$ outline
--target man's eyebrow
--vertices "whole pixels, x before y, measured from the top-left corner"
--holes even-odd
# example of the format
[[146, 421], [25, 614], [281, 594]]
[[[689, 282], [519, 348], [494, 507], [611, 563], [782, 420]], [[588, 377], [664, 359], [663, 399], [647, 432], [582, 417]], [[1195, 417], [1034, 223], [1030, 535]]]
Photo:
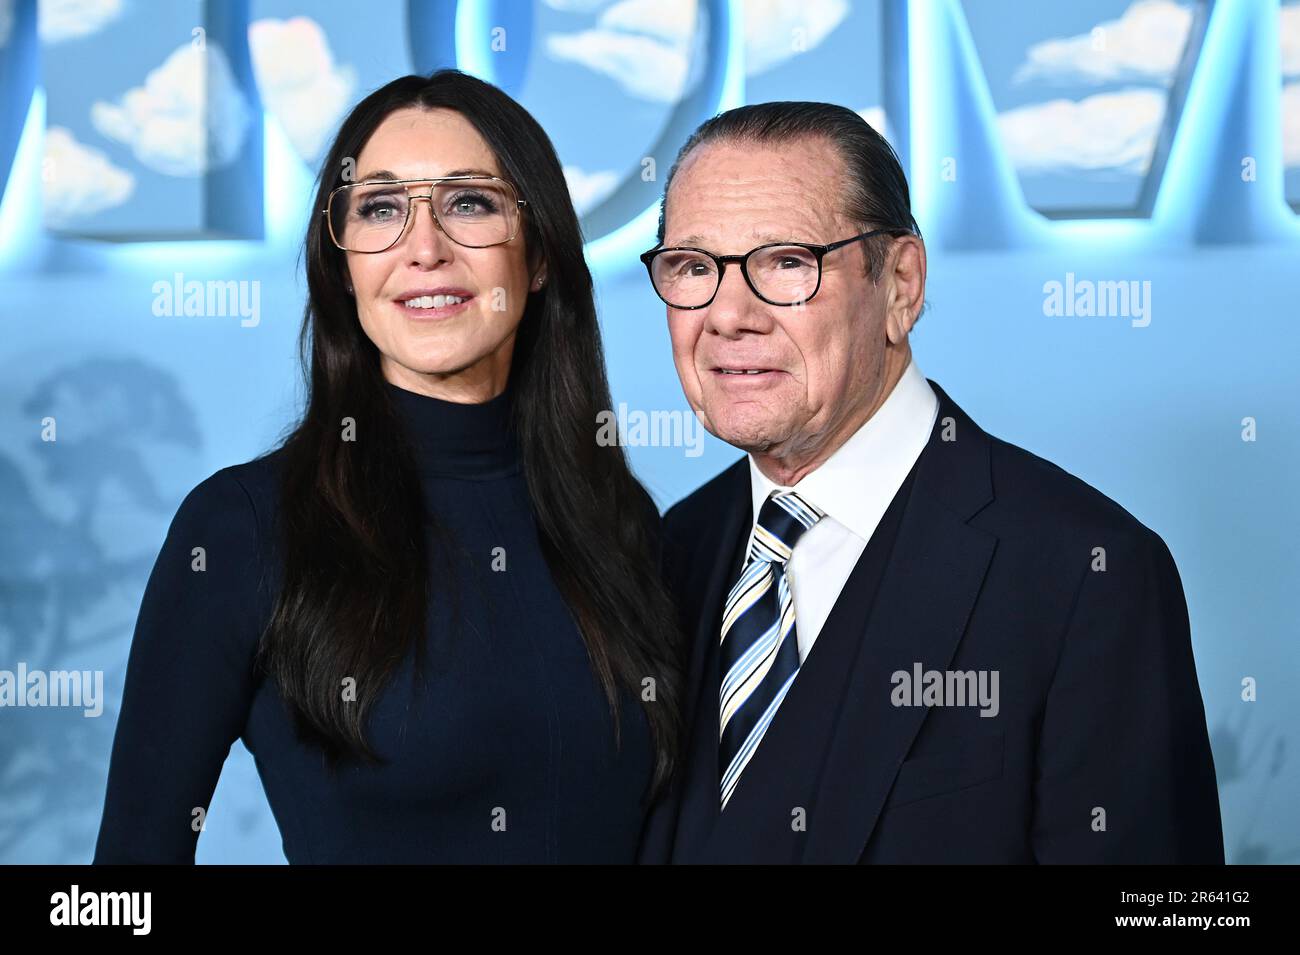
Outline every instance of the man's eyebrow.
[[[792, 241], [788, 235], [779, 236], [773, 233], [760, 233], [755, 231], [750, 233], [750, 237], [759, 245], [778, 242]], [[682, 246], [703, 247], [704, 238], [697, 234], [691, 234], [678, 240], [676, 244]]]
[[[440, 177], [427, 177], [431, 178], [443, 178], [457, 176], [477, 176], [497, 178], [498, 174], [484, 169], [468, 168], [464, 169], [453, 170]], [[361, 181], [377, 180], [397, 180], [401, 178], [389, 170], [379, 169], [361, 177]], [[423, 181], [418, 179], [414, 181]]]

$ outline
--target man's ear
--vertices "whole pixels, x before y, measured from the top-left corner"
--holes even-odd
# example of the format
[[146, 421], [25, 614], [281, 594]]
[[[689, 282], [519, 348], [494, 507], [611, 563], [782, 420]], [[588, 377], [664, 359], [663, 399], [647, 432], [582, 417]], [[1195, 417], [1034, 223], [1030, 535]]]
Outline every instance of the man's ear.
[[918, 236], [908, 235], [899, 238], [886, 258], [885, 272], [888, 279], [889, 299], [886, 305], [886, 332], [891, 344], [900, 344], [905, 340], [919, 316], [924, 304], [927, 262], [924, 244]]

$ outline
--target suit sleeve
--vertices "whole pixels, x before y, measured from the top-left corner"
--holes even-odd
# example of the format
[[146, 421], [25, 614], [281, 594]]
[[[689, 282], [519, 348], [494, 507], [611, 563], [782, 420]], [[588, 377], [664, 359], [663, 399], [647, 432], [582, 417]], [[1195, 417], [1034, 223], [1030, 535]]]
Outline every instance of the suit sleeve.
[[1147, 529], [1133, 542], [1096, 541], [1107, 550], [1107, 569], [1085, 571], [1046, 701], [1038, 744], [1032, 835], [1034, 855], [1041, 863], [1223, 863], [1223, 845], [1215, 772], [1191, 645], [1187, 606], [1178, 570], [1163, 540]]
[[[649, 808], [643, 825], [637, 858], [637, 864], [667, 865], [671, 859], [671, 850], [681, 792], [680, 769], [677, 778], [672, 779], [664, 794]], [[680, 509], [675, 504], [663, 517], [659, 550], [660, 570], [679, 614], [679, 623], [685, 635], [691, 633], [686, 621], [680, 617], [681, 610], [678, 586], [672, 571], [680, 564], [675, 559], [674, 532], [679, 523]], [[683, 727], [683, 759], [689, 727]], [[682, 705], [685, 711], [688, 702], [683, 698]], [[688, 684], [683, 680], [683, 694]], [[684, 655], [688, 648], [684, 644], [682, 650]]]
[[238, 479], [221, 470], [195, 487], [185, 498], [172, 521], [144, 592], [130, 649], [94, 863], [193, 863], [199, 833], [228, 750], [242, 733], [253, 694], [252, 656], [259, 636], [253, 616], [260, 573], [257, 555], [257, 522], [250, 497]]

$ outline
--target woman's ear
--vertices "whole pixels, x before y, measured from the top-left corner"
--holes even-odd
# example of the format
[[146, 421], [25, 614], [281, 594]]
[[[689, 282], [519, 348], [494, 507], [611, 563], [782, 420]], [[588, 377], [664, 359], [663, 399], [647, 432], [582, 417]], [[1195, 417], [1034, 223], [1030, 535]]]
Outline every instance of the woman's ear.
[[545, 285], [547, 278], [547, 263], [540, 245], [530, 245], [526, 253], [526, 263], [531, 276], [529, 286], [530, 293], [539, 291]]

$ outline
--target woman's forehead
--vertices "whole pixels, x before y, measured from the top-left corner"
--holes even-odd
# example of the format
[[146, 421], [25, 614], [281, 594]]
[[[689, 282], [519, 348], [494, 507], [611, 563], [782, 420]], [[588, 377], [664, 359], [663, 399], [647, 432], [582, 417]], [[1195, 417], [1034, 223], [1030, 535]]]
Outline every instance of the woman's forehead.
[[495, 156], [479, 132], [462, 115], [451, 110], [402, 109], [388, 115], [370, 136], [357, 159], [357, 179], [388, 178], [411, 179], [473, 174], [501, 176], [500, 168]]

